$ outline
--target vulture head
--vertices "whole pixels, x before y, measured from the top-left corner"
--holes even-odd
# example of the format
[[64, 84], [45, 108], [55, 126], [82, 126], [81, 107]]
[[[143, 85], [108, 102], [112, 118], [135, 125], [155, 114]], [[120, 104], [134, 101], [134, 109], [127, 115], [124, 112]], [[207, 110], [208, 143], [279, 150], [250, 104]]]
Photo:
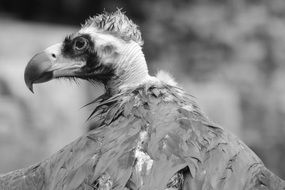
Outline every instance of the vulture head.
[[48, 81], [52, 79], [61, 78], [77, 78], [103, 83], [109, 92], [120, 90], [126, 86], [137, 85], [142, 82], [151, 78], [148, 74], [146, 62], [141, 47], [143, 44], [141, 33], [136, 25], [130, 20], [119, 10], [113, 13], [104, 13], [88, 19], [78, 32], [68, 35], [62, 42], [51, 46], [36, 55], [31, 59], [26, 67], [24, 76], [27, 87], [33, 92], [33, 83], [40, 83]]

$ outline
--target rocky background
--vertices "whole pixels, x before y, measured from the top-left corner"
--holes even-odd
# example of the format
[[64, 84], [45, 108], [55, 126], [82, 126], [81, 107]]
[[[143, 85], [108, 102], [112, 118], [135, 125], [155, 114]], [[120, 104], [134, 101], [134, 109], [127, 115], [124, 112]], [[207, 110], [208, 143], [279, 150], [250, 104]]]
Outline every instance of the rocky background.
[[52, 0], [48, 1], [40, 0], [0, 0], [0, 173], [2, 173], [37, 162], [47, 157], [86, 131], [89, 124], [86, 120], [91, 108], [80, 108], [103, 91], [100, 87], [95, 87], [81, 81], [79, 85], [64, 81], [53, 81], [35, 87], [35, 95], [31, 94], [25, 87], [23, 77], [24, 67], [33, 54], [63, 39], [66, 34], [76, 31], [87, 16], [100, 13], [104, 10], [113, 11], [118, 7], [123, 9], [135, 22], [139, 24], [145, 41], [144, 50], [152, 75], [161, 69], [170, 72], [187, 91], [197, 97], [198, 102], [211, 119], [237, 135], [247, 143], [263, 160], [268, 167], [281, 177], [285, 178], [285, 23], [285, 0], [279, 0], [169, 0], [142, 1], [136, 0], [113, 1], [109, 0], [76, 0], [72, 1], [62, 0]]

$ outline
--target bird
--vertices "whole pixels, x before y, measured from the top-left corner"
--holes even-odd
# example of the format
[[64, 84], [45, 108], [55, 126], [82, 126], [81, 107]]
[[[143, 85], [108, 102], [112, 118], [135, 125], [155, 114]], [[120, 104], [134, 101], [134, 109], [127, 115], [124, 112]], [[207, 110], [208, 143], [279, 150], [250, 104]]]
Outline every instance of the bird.
[[67, 36], [62, 42], [51, 46], [34, 56], [27, 65], [24, 74], [25, 83], [32, 93], [34, 84], [62, 78], [77, 80], [83, 79], [92, 83], [102, 83], [105, 89], [105, 93], [92, 101], [88, 106], [95, 106], [88, 119], [95, 123], [94, 128], [65, 147], [46, 160], [26, 168], [17, 170], [0, 176], [0, 189], [7, 190], [11, 189], [68, 190], [74, 189], [99, 190], [242, 190], [285, 190], [285, 182], [280, 178], [267, 169], [259, 157], [235, 135], [211, 121], [201, 109], [192, 95], [183, 90], [167, 72], [159, 72], [155, 77], [149, 74], [147, 63], [142, 49], [143, 41], [139, 27], [119, 9], [114, 12], [104, 12], [88, 19], [78, 31]]

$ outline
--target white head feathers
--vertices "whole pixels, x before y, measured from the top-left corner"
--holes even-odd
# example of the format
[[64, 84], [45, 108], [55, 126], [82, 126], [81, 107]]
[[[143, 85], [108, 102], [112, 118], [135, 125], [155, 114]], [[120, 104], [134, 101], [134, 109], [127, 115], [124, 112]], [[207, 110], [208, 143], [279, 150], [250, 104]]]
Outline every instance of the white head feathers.
[[105, 12], [96, 16], [89, 18], [82, 27], [85, 28], [92, 26], [90, 27], [95, 27], [97, 30], [105, 32], [110, 33], [115, 36], [119, 37], [126, 41], [132, 40], [136, 42], [140, 45], [143, 45], [143, 41], [142, 39], [140, 30], [139, 30], [137, 25], [132, 22], [124, 13], [123, 14], [119, 8], [117, 11], [113, 13], [109, 13]]

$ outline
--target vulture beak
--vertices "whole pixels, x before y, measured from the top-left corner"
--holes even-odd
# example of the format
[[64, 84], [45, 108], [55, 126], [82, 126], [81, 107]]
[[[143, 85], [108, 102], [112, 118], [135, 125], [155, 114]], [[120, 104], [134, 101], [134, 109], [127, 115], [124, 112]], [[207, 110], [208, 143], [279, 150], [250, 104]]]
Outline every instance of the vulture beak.
[[52, 62], [48, 56], [45, 52], [41, 52], [37, 54], [31, 59], [26, 67], [24, 75], [25, 82], [27, 87], [29, 88], [32, 93], [33, 91], [33, 84], [35, 83], [39, 83], [48, 81], [52, 79], [52, 75], [54, 75], [49, 70], [52, 66]]
[[41, 83], [46, 82], [55, 78], [64, 77], [74, 76], [76, 70], [77, 72], [82, 66], [82, 62], [79, 62], [71, 61], [71, 59], [63, 58], [61, 51], [62, 44], [60, 43], [56, 44], [37, 54], [31, 59], [27, 65], [24, 73], [24, 77], [26, 85], [30, 90], [32, 93], [33, 91], [33, 84], [36, 83]]

